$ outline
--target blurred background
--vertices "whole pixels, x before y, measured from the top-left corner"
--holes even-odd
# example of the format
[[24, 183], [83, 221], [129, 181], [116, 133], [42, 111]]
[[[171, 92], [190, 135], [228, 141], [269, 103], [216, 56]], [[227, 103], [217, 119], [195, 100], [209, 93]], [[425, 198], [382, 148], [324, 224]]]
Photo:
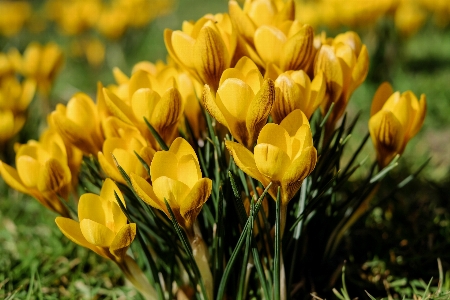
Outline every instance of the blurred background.
[[[407, 147], [398, 167], [385, 182], [385, 188], [381, 190], [377, 207], [368, 217], [359, 221], [349, 236], [349, 253], [356, 254], [350, 260], [350, 283], [383, 293], [404, 293], [423, 288], [423, 282], [438, 277], [437, 257], [441, 259], [445, 270], [450, 269], [450, 195], [450, 0], [297, 0], [297, 19], [314, 26], [316, 34], [334, 35], [350, 30], [358, 32], [369, 50], [371, 60], [368, 78], [353, 95], [348, 110], [351, 117], [361, 114], [354, 140], [354, 148], [366, 133], [372, 97], [379, 84], [388, 80], [396, 91], [412, 90], [416, 95], [427, 94], [428, 110], [423, 128]], [[116, 67], [128, 75], [136, 62], [166, 60], [163, 32], [165, 28], [180, 29], [184, 20], [195, 20], [208, 13], [222, 13], [228, 10], [228, 0], [41, 0], [28, 1], [0, 1], [0, 132], [0, 159], [9, 163], [14, 162], [14, 144], [38, 138], [40, 131], [46, 127], [45, 116], [59, 103], [66, 103], [76, 92], [85, 92], [95, 97], [98, 82], [108, 85], [115, 82], [113, 71]], [[39, 290], [43, 298], [81, 297], [126, 298], [133, 296], [134, 291], [126, 286], [116, 267], [64, 239], [54, 225], [54, 214], [40, 207], [37, 202], [12, 190], [0, 178], [0, 284], [0, 297], [14, 295], [19, 298]], [[420, 167], [428, 158], [432, 158], [419, 178], [399, 192], [390, 195], [389, 188]], [[366, 145], [365, 154], [374, 158], [371, 142]], [[450, 289], [450, 272], [446, 284]]]

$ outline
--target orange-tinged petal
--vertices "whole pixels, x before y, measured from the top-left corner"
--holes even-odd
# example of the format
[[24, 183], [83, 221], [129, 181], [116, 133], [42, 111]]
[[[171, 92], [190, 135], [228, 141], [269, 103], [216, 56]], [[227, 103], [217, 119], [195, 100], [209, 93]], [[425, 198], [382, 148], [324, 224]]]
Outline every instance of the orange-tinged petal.
[[149, 205], [155, 208], [163, 211], [168, 214], [165, 203], [159, 200], [154, 191], [152, 186], [143, 178], [137, 175], [132, 173], [130, 177], [133, 188], [140, 198]]
[[83, 235], [88, 242], [96, 246], [103, 247], [109, 247], [114, 239], [115, 236], [113, 232], [108, 228], [106, 226], [89, 219], [83, 219], [80, 223], [80, 228]]
[[326, 103], [326, 110], [331, 104], [331, 102], [335, 102], [340, 96], [342, 92], [343, 82], [343, 72], [341, 66], [338, 59], [335, 54], [332, 46], [323, 45], [320, 49], [317, 55], [314, 69], [314, 73], [317, 74], [322, 71], [325, 77], [327, 84], [327, 93], [329, 97], [328, 103]]
[[79, 245], [87, 248], [106, 258], [111, 258], [106, 255], [106, 253], [94, 245], [88, 242], [82, 233], [80, 227], [80, 223], [68, 218], [60, 217], [56, 217], [55, 221], [58, 227], [65, 236], [73, 242]]
[[127, 250], [133, 241], [136, 235], [136, 224], [134, 223], [130, 223], [132, 224], [127, 224], [122, 227], [116, 235], [110, 246], [109, 250], [114, 256], [120, 259], [124, 258]]
[[230, 153], [233, 157], [236, 164], [243, 172], [252, 177], [264, 184], [262, 185], [267, 185], [270, 181], [265, 178], [258, 169], [256, 165], [255, 160], [253, 153], [246, 148], [240, 144], [235, 142], [230, 141], [226, 141], [225, 144]]
[[383, 106], [388, 99], [394, 92], [392, 87], [390, 83], [388, 82], [383, 82], [378, 88], [374, 95], [372, 102], [370, 114], [370, 116], [372, 116], [382, 109]]
[[175, 180], [165, 176], [162, 176], [153, 181], [153, 189], [155, 193], [159, 200], [163, 202], [165, 198], [172, 209], [179, 209], [182, 202], [188, 194], [190, 190], [188, 186], [181, 181]]
[[416, 135], [418, 131], [419, 131], [423, 124], [427, 109], [426, 97], [425, 94], [422, 94], [419, 101], [419, 105], [418, 110], [413, 121], [410, 132], [408, 138], [411, 138]]
[[352, 78], [353, 84], [352, 88], [353, 90], [361, 84], [363, 83], [367, 76], [369, 68], [369, 61], [370, 61], [368, 52], [367, 47], [363, 45], [359, 54], [356, 64], [353, 69], [352, 72]]
[[302, 181], [314, 170], [317, 160], [317, 152], [315, 148], [311, 146], [304, 149], [299, 157], [292, 161], [291, 165], [287, 168], [282, 179], [283, 183], [284, 184], [288, 185], [297, 181]]
[[155, 110], [150, 121], [154, 127], [166, 142], [172, 142], [168, 139], [172, 138], [173, 131], [174, 127], [173, 126], [177, 124], [182, 114], [183, 110], [183, 104], [182, 99], [180, 94], [176, 88], [169, 88], [161, 97], [160, 101], [156, 105], [154, 109]]
[[178, 178], [177, 171], [178, 163], [178, 159], [175, 154], [169, 151], [158, 151], [155, 155], [151, 164], [150, 168], [151, 178], [153, 183], [158, 177], [166, 176], [175, 180]]
[[38, 190], [42, 192], [49, 191], [57, 192], [65, 186], [71, 182], [71, 174], [70, 170], [67, 165], [64, 166], [54, 158], [51, 158], [45, 162], [45, 164], [41, 166], [38, 180], [37, 184]]
[[267, 177], [272, 181], [276, 182], [280, 182], [285, 172], [290, 165], [291, 161], [287, 153], [281, 149], [273, 145], [264, 143], [256, 145], [254, 149], [254, 156], [256, 165], [258, 169], [263, 175]]
[[265, 25], [258, 28], [255, 33], [254, 38], [255, 47], [262, 60], [266, 63], [272, 62], [279, 66], [280, 62], [279, 59], [282, 53], [283, 45], [286, 43], [287, 39], [283, 32], [275, 27]]
[[192, 188], [189, 193], [184, 200], [180, 205], [180, 215], [184, 218], [186, 226], [188, 227], [192, 226], [201, 210], [204, 203], [206, 202], [210, 195], [212, 190], [212, 181], [207, 178], [203, 178], [198, 180]]

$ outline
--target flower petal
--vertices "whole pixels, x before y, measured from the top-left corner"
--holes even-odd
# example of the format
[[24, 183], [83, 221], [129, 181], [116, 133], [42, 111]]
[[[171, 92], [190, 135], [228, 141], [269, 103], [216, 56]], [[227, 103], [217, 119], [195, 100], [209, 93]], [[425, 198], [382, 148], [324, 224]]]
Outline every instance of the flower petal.
[[114, 182], [114, 181], [107, 177], [103, 183], [100, 193], [100, 197], [103, 199], [113, 203], [117, 203], [115, 195], [116, 192], [118, 196], [124, 206], [126, 207], [126, 203], [125, 202], [122, 194], [120, 190]]
[[80, 222], [85, 219], [89, 219], [97, 223], [101, 224], [106, 225], [108, 216], [105, 216], [109, 213], [111, 205], [110, 204], [112, 203], [95, 194], [90, 193], [86, 193], [81, 196], [79, 200], [78, 207], [78, 217]]
[[255, 162], [258, 169], [262, 174], [270, 179], [270, 181], [276, 182], [280, 182], [285, 172], [290, 165], [291, 161], [287, 153], [281, 149], [273, 145], [267, 144], [259, 144], [255, 146], [254, 151]]
[[229, 126], [226, 119], [225, 119], [224, 115], [219, 107], [216, 103], [215, 97], [212, 95], [211, 90], [209, 86], [205, 84], [204, 88], [203, 89], [201, 100], [203, 105], [210, 115], [220, 123], [228, 128]]
[[253, 178], [254, 178], [261, 182], [265, 187], [270, 181], [261, 174], [256, 165], [255, 160], [253, 153], [246, 148], [240, 144], [235, 142], [229, 141], [225, 141], [226, 146], [233, 158], [237, 166], [245, 173]]
[[392, 87], [390, 83], [388, 82], [383, 82], [378, 88], [374, 95], [372, 102], [370, 114], [370, 116], [372, 116], [382, 109], [382, 108], [385, 103], [394, 92]]
[[177, 173], [177, 177], [176, 179], [186, 184], [189, 188], [193, 188], [197, 181], [202, 178], [202, 174], [198, 163], [192, 155], [185, 155], [178, 160], [178, 164], [176, 168]]
[[89, 219], [83, 219], [80, 223], [80, 228], [83, 235], [88, 242], [96, 246], [103, 247], [109, 247], [114, 239], [115, 236], [113, 232], [108, 228], [106, 226]]
[[180, 213], [185, 221], [186, 227], [192, 226], [201, 210], [203, 205], [207, 200], [211, 194], [212, 186], [212, 181], [207, 178], [202, 178], [196, 182], [189, 193], [184, 200], [180, 205]]
[[149, 88], [142, 88], [135, 91], [131, 98], [131, 104], [132, 110], [136, 119], [140, 123], [144, 123], [144, 117], [150, 121], [153, 114], [155, 110], [155, 106], [160, 99], [160, 95]]
[[110, 252], [116, 257], [120, 259], [124, 258], [126, 254], [126, 252], [133, 241], [136, 235], [136, 224], [134, 223], [130, 223], [132, 224], [127, 224], [121, 227], [121, 228], [117, 233], [109, 248]]
[[130, 177], [133, 188], [139, 197], [147, 204], [168, 214], [166, 207], [164, 202], [160, 201], [154, 192], [153, 187], [143, 178], [137, 175], [132, 173]]
[[282, 49], [284, 44], [286, 43], [287, 39], [284, 33], [276, 27], [264, 25], [258, 28], [255, 33], [254, 37], [254, 41], [255, 47], [258, 53], [266, 64], [269, 63], [273, 63], [279, 66], [280, 62], [279, 59], [282, 53]]
[[9, 186], [18, 191], [25, 194], [29, 194], [30, 193], [28, 189], [24, 184], [21, 179], [17, 171], [17, 170], [6, 164], [1, 161], [0, 162], [0, 174], [3, 179]]
[[188, 186], [181, 181], [175, 180], [165, 176], [162, 176], [153, 181], [153, 187], [155, 194], [163, 204], [165, 198], [173, 210], [179, 210], [181, 204], [184, 200], [188, 194], [190, 190]]
[[289, 38], [283, 46], [280, 54], [281, 58], [280, 68], [285, 71], [288, 70], [296, 70], [305, 69], [310, 63], [314, 48], [313, 46], [314, 36], [314, 31], [310, 25], [304, 25], [296, 34]]

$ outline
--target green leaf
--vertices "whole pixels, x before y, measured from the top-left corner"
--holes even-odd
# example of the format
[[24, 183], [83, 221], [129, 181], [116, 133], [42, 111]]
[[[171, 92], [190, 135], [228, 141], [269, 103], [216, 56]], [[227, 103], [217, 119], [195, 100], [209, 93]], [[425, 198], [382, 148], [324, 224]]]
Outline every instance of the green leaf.
[[144, 116], [144, 120], [151, 133], [157, 142], [160, 146], [162, 150], [166, 151], [169, 150], [169, 149], [165, 142], [161, 137], [159, 134]]
[[280, 191], [280, 187], [278, 187], [276, 203], [276, 211], [275, 234], [275, 244], [274, 267], [274, 300], [280, 300], [281, 296], [280, 285], [280, 273], [281, 255], [280, 251], [281, 247], [281, 205]]

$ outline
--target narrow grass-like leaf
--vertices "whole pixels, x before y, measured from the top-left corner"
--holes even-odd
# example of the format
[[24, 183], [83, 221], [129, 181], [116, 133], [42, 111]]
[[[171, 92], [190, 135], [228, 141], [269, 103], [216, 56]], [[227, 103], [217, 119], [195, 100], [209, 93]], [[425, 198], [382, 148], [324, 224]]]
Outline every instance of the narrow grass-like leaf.
[[351, 158], [344, 169], [342, 173], [342, 176], [346, 176], [345, 175], [350, 167], [351, 167], [357, 157], [366, 143], [371, 134], [367, 133], [362, 140], [356, 151], [353, 154]]
[[208, 298], [205, 286], [196, 262], [190, 245], [185, 239], [183, 231], [181, 227], [177, 221], [173, 212], [169, 204], [165, 198], [164, 200], [165, 204], [170, 215], [170, 218], [172, 222], [174, 228], [177, 234], [190, 261], [191, 266], [197, 279], [199, 282], [200, 286], [204, 299], [208, 299]]
[[333, 109], [335, 104], [333, 103], [335, 102], [331, 103], [330, 107], [327, 113], [320, 124], [319, 127], [323, 127], [325, 124], [331, 113]]
[[159, 134], [149, 122], [147, 119], [147, 118], [144, 117], [144, 120], [148, 128], [155, 139], [160, 146], [162, 150], [166, 151], [169, 150], [169, 149], [165, 142], [161, 137]]
[[366, 291], [368, 290], [365, 290], [365, 292], [371, 300], [376, 300], [376, 298], [371, 295]]
[[238, 190], [232, 174], [231, 172], [228, 172], [228, 176], [230, 180], [235, 200], [233, 202], [235, 205], [238, 215], [241, 226], [244, 226], [247, 219], [247, 215], [245, 209], [245, 207], [243, 203]]
[[378, 173], [370, 179], [370, 183], [373, 183], [380, 180], [389, 172], [399, 164], [397, 162], [400, 156], [398, 155], [397, 154], [390, 164], [383, 169]]
[[274, 271], [274, 300], [280, 300], [281, 296], [280, 292], [280, 273], [281, 255], [280, 251], [281, 245], [281, 232], [280, 228], [281, 224], [281, 206], [280, 187], [278, 187], [276, 203], [276, 210], [275, 233], [275, 240]]
[[143, 161], [143, 159], [135, 150], [134, 153], [146, 171], [149, 176], [150, 174], [150, 167], [144, 159]]
[[244, 252], [244, 254], [241, 267], [239, 279], [238, 295], [237, 299], [246, 299], [245, 294], [246, 275], [250, 250], [251, 248], [251, 244], [253, 232], [254, 216], [254, 204], [253, 199], [250, 199], [251, 206], [249, 220], [249, 228], [247, 232], [246, 242]]
[[[250, 227], [250, 219], [247, 219], [247, 222], [246, 222], [242, 232], [236, 245], [226, 266], [219, 286], [217, 294], [216, 300], [222, 300], [224, 295], [226, 285], [228, 280], [231, 273], [231, 269], [232, 269], [236, 261], [238, 255], [246, 239], [246, 235]], [[262, 201], [269, 189], [272, 184], [273, 183], [269, 183], [269, 184], [259, 198], [255, 206], [255, 215], [257, 215], [261, 206]]]

